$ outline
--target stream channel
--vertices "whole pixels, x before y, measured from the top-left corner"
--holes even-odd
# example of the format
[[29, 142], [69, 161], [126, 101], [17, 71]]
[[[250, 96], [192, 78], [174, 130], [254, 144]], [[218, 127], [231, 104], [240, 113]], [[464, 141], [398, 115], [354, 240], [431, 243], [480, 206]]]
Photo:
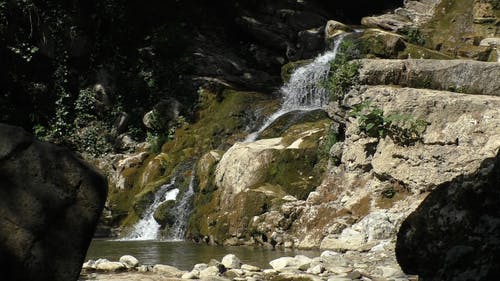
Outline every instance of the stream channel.
[[165, 264], [177, 267], [182, 270], [191, 270], [196, 263], [208, 263], [212, 258], [221, 261], [224, 256], [228, 254], [235, 254], [243, 263], [258, 266], [262, 268], [270, 268], [269, 262], [280, 257], [287, 256], [304, 255], [311, 258], [319, 256], [322, 253], [318, 250], [269, 249], [260, 247], [234, 246], [236, 247], [222, 246], [214, 246], [183, 241], [173, 241], [175, 242], [150, 240], [148, 241], [123, 241], [96, 239], [92, 242], [88, 250], [86, 260], [93, 259], [104, 258], [113, 261], [118, 261], [121, 256], [127, 254], [134, 256], [143, 264], [151, 265], [158, 264]]

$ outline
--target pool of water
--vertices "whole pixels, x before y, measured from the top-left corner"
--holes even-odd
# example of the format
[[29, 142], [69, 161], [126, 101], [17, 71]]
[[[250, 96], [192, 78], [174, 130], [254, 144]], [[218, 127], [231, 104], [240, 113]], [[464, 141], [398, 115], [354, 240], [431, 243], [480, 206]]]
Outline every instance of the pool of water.
[[320, 250], [294, 250], [290, 249], [278, 250], [242, 246], [236, 247], [211, 246], [204, 244], [197, 244], [189, 242], [138, 241], [121, 241], [94, 239], [88, 250], [86, 260], [91, 259], [105, 258], [114, 261], [118, 261], [121, 256], [127, 254], [136, 257], [143, 264], [166, 264], [174, 266], [182, 270], [191, 270], [194, 265], [198, 263], [207, 263], [212, 259], [220, 260], [227, 254], [234, 254], [244, 263], [254, 265], [263, 268], [270, 268], [269, 261], [285, 256], [305, 255], [312, 258], [320, 255]]

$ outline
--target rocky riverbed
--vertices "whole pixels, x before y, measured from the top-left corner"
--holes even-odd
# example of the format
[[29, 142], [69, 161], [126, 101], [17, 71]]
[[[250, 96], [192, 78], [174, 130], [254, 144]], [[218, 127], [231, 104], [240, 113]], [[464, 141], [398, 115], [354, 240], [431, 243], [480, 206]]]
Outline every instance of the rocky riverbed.
[[117, 261], [110, 261], [105, 259], [89, 260], [83, 264], [80, 280], [185, 280], [189, 279], [216, 280], [254, 281], [263, 280], [308, 280], [343, 281], [356, 280], [373, 281], [395, 280], [399, 281], [418, 280], [417, 276], [405, 274], [397, 264], [394, 253], [394, 241], [387, 240], [362, 251], [352, 251], [340, 252], [327, 250], [322, 252], [319, 257], [308, 257], [304, 255], [297, 255], [293, 257], [286, 256], [270, 261], [267, 269], [248, 264], [243, 264], [239, 258], [233, 254], [229, 254], [223, 257], [221, 261], [213, 259], [204, 263], [197, 264], [189, 271], [184, 271], [169, 265], [159, 264], [153, 265], [143, 264], [133, 256], [127, 255], [123, 256]]

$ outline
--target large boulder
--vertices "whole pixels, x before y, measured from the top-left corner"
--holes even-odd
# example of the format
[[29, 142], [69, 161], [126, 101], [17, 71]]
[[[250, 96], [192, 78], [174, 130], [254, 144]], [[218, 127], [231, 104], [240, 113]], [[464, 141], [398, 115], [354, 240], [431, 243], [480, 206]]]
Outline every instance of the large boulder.
[[377, 60], [361, 59], [360, 79], [362, 84], [373, 85], [398, 85], [416, 88], [421, 88], [445, 90], [462, 93], [472, 94], [493, 95], [500, 95], [500, 63], [496, 63], [480, 62], [468, 60], [423, 60], [419, 59], [397, 60]]
[[497, 280], [500, 272], [500, 211], [498, 207], [500, 203], [500, 153], [494, 157], [486, 158], [477, 171], [471, 174], [457, 177], [437, 187], [411, 215], [403, 223], [398, 234], [396, 252], [398, 261], [404, 271], [413, 274], [417, 274], [425, 280]]
[[415, 1], [411, 0], [409, 1], [404, 1], [404, 7], [397, 8], [392, 12], [377, 16], [371, 16], [362, 18], [361, 23], [364, 26], [380, 28], [392, 31], [403, 31], [409, 28], [421, 26], [429, 21], [435, 13], [436, 7], [441, 1], [437, 0]]
[[3, 278], [7, 280], [62, 280], [60, 281], [77, 280], [84, 258], [106, 198], [107, 186], [105, 178], [66, 149], [38, 141], [21, 129], [16, 127], [0, 124], [0, 266]]

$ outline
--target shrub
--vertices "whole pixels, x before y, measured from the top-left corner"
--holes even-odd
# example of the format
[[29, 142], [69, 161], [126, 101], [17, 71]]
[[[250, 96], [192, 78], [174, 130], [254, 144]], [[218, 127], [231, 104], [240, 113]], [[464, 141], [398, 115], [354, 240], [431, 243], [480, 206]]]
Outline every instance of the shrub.
[[427, 122], [425, 120], [417, 119], [410, 115], [406, 114], [392, 114], [384, 117], [384, 111], [378, 107], [373, 105], [371, 101], [368, 100], [354, 106], [349, 115], [358, 119], [359, 127], [360, 131], [371, 137], [379, 138], [390, 137], [395, 143], [406, 146], [414, 144], [419, 141], [421, 141], [422, 135], [427, 126]]
[[358, 84], [360, 63], [356, 61], [351, 61], [354, 59], [359, 58], [360, 52], [356, 45], [353, 41], [345, 40], [340, 45], [336, 58], [331, 62], [329, 75], [325, 85], [330, 94], [330, 100], [340, 102], [348, 91], [352, 87]]
[[405, 31], [404, 31], [407, 41], [413, 44], [422, 46], [425, 44], [425, 40], [419, 29], [415, 28], [410, 28]]

